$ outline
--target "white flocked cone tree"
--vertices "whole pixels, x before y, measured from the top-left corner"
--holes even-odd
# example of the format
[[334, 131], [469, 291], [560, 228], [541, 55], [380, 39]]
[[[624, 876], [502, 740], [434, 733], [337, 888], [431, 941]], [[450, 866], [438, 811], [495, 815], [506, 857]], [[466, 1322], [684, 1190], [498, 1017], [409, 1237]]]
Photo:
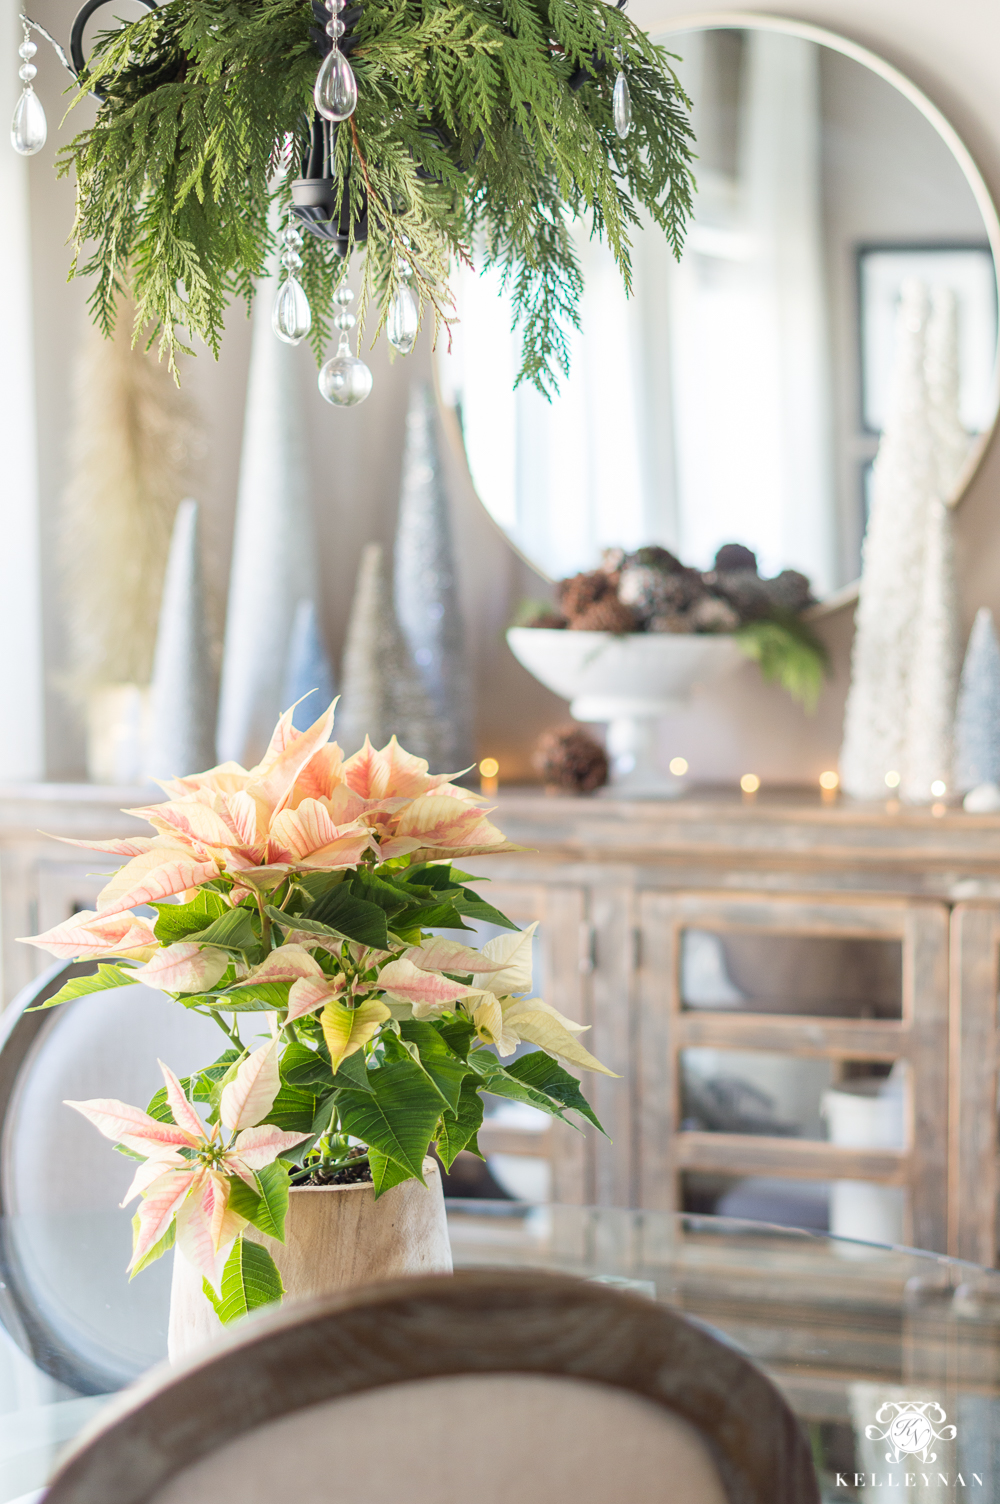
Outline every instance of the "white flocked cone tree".
[[937, 472], [937, 495], [930, 503], [926, 521], [922, 587], [910, 667], [902, 794], [911, 803], [925, 803], [939, 797], [952, 786], [953, 734], [958, 665], [957, 598], [954, 570], [951, 510], [948, 504], [969, 448], [969, 440], [959, 417], [960, 388], [955, 295], [951, 289], [940, 286], [933, 291], [926, 334], [925, 371], [928, 399], [928, 418]]
[[871, 510], [862, 553], [862, 574], [856, 615], [851, 684], [846, 708], [841, 763], [842, 786], [848, 794], [863, 799], [883, 798], [901, 775], [906, 749], [910, 668], [923, 591], [923, 570], [930, 505], [939, 498], [939, 476], [925, 367], [929, 297], [924, 284], [909, 280], [903, 287], [896, 323], [896, 349], [889, 412], [874, 467]]

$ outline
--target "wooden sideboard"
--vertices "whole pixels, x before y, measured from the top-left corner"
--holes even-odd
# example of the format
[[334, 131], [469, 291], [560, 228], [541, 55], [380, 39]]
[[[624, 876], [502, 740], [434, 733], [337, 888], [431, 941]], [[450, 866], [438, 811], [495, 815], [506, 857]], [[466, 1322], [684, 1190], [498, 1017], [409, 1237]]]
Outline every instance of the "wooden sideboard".
[[[801, 1182], [869, 1182], [905, 1193], [907, 1235], [914, 1244], [993, 1264], [998, 1246], [997, 1001], [1000, 978], [1000, 816], [822, 802], [817, 791], [741, 795], [696, 790], [677, 802], [550, 798], [533, 791], [500, 792], [495, 819], [523, 852], [475, 862], [475, 871], [490, 879], [489, 899], [521, 923], [539, 919], [547, 1000], [591, 1028], [586, 1044], [620, 1079], [589, 1076], [584, 1085], [609, 1136], [556, 1124], [532, 1145], [551, 1157], [557, 1200], [676, 1209], [692, 1183], [760, 1175]], [[149, 801], [150, 790], [38, 784], [0, 789], [0, 948], [5, 1002], [48, 963], [46, 957], [14, 938], [49, 927], [93, 902], [112, 862], [39, 834], [104, 837], [142, 828], [120, 808]], [[900, 1063], [905, 1082], [905, 1136], [898, 1147], [849, 1147], [812, 1134], [710, 1131], [692, 1121], [683, 1099], [681, 1059], [696, 1051], [821, 1063], [833, 1081]], [[739, 1004], [701, 1006], [686, 997], [682, 951], [691, 934], [714, 937], [741, 988]], [[484, 1140], [494, 1152], [526, 1147], [525, 1137], [498, 1125]]]

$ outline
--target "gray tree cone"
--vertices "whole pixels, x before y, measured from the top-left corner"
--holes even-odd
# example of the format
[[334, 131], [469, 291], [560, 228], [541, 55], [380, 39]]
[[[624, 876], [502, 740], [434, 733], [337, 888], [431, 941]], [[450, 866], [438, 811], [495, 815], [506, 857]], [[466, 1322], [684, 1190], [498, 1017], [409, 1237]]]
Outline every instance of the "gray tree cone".
[[198, 505], [191, 499], [181, 502], [175, 518], [160, 607], [151, 690], [151, 723], [147, 767], [150, 777], [166, 778], [203, 771], [214, 764], [217, 682], [207, 634], [198, 539]]

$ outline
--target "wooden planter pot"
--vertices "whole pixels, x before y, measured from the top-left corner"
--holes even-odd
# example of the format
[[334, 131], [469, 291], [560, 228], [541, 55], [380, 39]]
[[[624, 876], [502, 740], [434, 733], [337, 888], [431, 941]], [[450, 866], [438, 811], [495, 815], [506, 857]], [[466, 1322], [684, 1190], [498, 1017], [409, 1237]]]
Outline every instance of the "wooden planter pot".
[[[427, 1158], [423, 1164], [426, 1186], [412, 1179], [391, 1189], [376, 1201], [372, 1184], [292, 1188], [283, 1245], [249, 1227], [244, 1234], [268, 1248], [279, 1270], [288, 1300], [318, 1296], [351, 1287], [412, 1274], [451, 1273], [452, 1262], [438, 1162]], [[202, 1276], [179, 1252], [174, 1255], [168, 1345], [170, 1360], [179, 1360], [223, 1330], [220, 1322], [202, 1292]]]

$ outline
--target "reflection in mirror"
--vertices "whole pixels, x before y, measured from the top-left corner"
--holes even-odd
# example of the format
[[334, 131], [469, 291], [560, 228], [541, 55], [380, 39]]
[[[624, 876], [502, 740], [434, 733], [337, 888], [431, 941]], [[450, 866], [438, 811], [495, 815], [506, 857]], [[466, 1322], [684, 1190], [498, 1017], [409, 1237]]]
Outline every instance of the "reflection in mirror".
[[551, 405], [529, 388], [512, 389], [518, 349], [507, 298], [496, 279], [467, 270], [460, 276], [454, 348], [439, 361], [442, 395], [458, 416], [473, 481], [487, 509], [529, 560], [553, 579], [596, 566], [602, 546], [662, 543], [694, 567], [708, 569], [719, 545], [736, 539], [755, 549], [762, 575], [800, 569], [820, 598], [857, 577], [866, 510], [866, 483], [878, 440], [894, 309], [905, 277], [953, 289], [958, 301], [961, 413], [971, 441], [991, 428], [996, 414], [996, 275], [991, 247], [996, 218], [979, 175], [925, 100], [877, 60], [823, 33], [779, 22], [750, 27], [691, 30], [660, 38], [680, 59], [678, 73], [693, 102], [698, 155], [696, 208], [683, 259], [676, 264], [661, 232], [647, 223], [635, 230], [633, 297], [626, 300], [610, 252], [579, 223], [572, 229], [585, 280], [580, 329], [569, 336], [570, 375]]

